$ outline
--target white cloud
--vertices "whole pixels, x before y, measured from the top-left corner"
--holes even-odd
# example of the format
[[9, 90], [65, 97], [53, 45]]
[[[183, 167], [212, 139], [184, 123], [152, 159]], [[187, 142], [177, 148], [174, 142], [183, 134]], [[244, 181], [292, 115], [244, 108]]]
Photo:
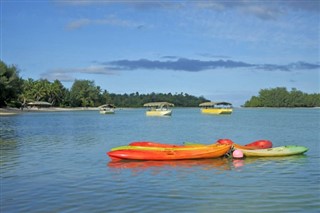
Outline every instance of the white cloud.
[[68, 82], [74, 81], [75, 77], [73, 77], [73, 74], [84, 74], [103, 75], [115, 75], [116, 73], [108, 68], [104, 66], [92, 66], [94, 65], [82, 68], [68, 68], [54, 69], [41, 74], [41, 77], [52, 81], [57, 79], [61, 81]]
[[131, 20], [120, 19], [114, 16], [108, 16], [108, 17], [100, 19], [91, 19], [85, 18], [79, 19], [72, 21], [67, 24], [66, 28], [70, 30], [74, 30], [85, 26], [92, 25], [97, 25], [114, 26], [121, 27], [136, 28], [140, 29], [142, 26], [146, 26], [144, 24], [131, 21]]
[[280, 11], [278, 9], [274, 8], [267, 7], [258, 5], [252, 5], [250, 6], [241, 8], [241, 10], [245, 13], [251, 14], [261, 19], [266, 20], [276, 20], [279, 15], [280, 15]]
[[72, 30], [80, 28], [87, 25], [91, 24], [92, 21], [88, 19], [79, 19], [71, 22], [67, 25], [67, 29]]

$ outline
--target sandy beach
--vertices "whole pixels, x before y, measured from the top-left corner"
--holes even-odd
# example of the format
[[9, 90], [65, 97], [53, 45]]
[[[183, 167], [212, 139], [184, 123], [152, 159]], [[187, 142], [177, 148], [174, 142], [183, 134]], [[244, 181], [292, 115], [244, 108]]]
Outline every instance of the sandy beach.
[[18, 115], [23, 113], [34, 112], [54, 112], [73, 111], [96, 111], [100, 109], [97, 107], [82, 107], [64, 108], [58, 107], [40, 108], [33, 107], [31, 108], [24, 108], [23, 110], [16, 108], [12, 108], [6, 107], [8, 108], [0, 108], [0, 116], [7, 116]]

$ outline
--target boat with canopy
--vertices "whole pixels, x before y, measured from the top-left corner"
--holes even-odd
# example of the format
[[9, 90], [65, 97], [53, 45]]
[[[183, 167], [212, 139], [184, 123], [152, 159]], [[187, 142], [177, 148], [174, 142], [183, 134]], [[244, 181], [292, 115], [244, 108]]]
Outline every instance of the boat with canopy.
[[115, 109], [116, 107], [112, 104], [107, 104], [99, 106], [100, 115], [101, 114], [113, 114], [115, 113]]
[[171, 106], [172, 107], [174, 107], [174, 104], [167, 102], [151, 102], [143, 105], [144, 107], [148, 107], [148, 111], [147, 109], [146, 114], [148, 116], [171, 116], [172, 112]]
[[221, 115], [222, 114], [230, 114], [233, 112], [233, 108], [231, 103], [225, 102], [205, 102], [198, 105], [201, 107], [201, 112], [205, 114]]

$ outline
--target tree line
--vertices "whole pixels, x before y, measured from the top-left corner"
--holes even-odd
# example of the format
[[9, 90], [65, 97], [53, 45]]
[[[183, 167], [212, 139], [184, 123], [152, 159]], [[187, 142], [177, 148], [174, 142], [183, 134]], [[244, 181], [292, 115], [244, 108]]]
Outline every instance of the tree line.
[[294, 88], [293, 87], [291, 91], [289, 91], [284, 87], [276, 87], [278, 88], [266, 89], [261, 89], [258, 96], [252, 96], [251, 99], [245, 102], [244, 107], [320, 107], [320, 95], [319, 93], [309, 94], [305, 93]]
[[120, 94], [110, 93], [106, 90], [102, 90], [100, 86], [95, 85], [94, 81], [86, 80], [75, 80], [71, 88], [69, 89], [65, 88], [59, 80], [51, 82], [46, 79], [35, 80], [31, 78], [23, 79], [19, 76], [19, 71], [15, 65], [9, 66], [0, 60], [0, 107], [10, 106], [13, 107], [19, 107], [26, 106], [28, 102], [41, 101], [48, 102], [57, 107], [96, 107], [110, 102], [118, 107], [142, 107], [145, 102], [166, 101], [181, 107], [194, 107], [208, 100], [203, 97], [198, 97], [184, 93], [176, 94], [166, 93], [160, 93], [140, 94], [137, 92], [129, 94]]

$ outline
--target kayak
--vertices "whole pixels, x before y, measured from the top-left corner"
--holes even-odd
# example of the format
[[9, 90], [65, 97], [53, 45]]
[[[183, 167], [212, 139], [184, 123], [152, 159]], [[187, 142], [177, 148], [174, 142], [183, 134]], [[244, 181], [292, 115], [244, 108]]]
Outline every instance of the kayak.
[[302, 154], [308, 151], [308, 148], [303, 146], [292, 145], [288, 145], [286, 146], [282, 146], [273, 148], [263, 149], [250, 150], [246, 149], [238, 149], [241, 150], [243, 152], [244, 156], [249, 157], [278, 157], [295, 155]]
[[[262, 149], [270, 148], [272, 147], [272, 143], [271, 141], [263, 140], [256, 141], [249, 144], [243, 145], [245, 146], [237, 144], [228, 139], [220, 139], [215, 143], [218, 144], [227, 144], [231, 145], [236, 149], [245, 149], [249, 150]], [[203, 146], [204, 144], [195, 143], [191, 142], [185, 142], [184, 145], [187, 146]]]
[[162, 147], [166, 148], [175, 147], [185, 147], [185, 145], [181, 145], [169, 144], [160, 143], [156, 142], [146, 141], [139, 141], [135, 142], [132, 142], [128, 145], [133, 146], [138, 146], [155, 147]]
[[267, 140], [258, 140], [256, 141], [255, 141], [245, 145], [245, 146], [250, 147], [259, 147], [261, 149], [272, 148], [273, 145], [271, 141]]
[[[258, 140], [250, 143], [243, 146], [235, 143], [232, 140], [228, 139], [220, 139], [215, 143], [224, 144], [233, 144], [235, 148], [248, 149], [261, 149], [272, 148], [273, 145], [271, 141], [267, 140]], [[245, 148], [246, 147], [248, 148]]]
[[161, 147], [154, 147], [132, 146], [122, 146], [113, 148], [110, 152], [107, 152], [107, 155], [113, 160], [120, 160], [124, 159], [137, 160], [172, 160], [195, 159], [201, 159], [222, 157], [224, 155], [231, 149], [231, 145], [212, 144], [214, 145], [201, 146], [191, 147], [186, 146], [182, 147], [171, 147], [167, 148]]
[[[232, 140], [228, 139], [220, 139], [215, 143], [222, 144], [227, 144], [232, 145], [236, 148], [243, 149], [258, 149], [271, 148], [272, 146], [272, 142], [267, 140], [258, 140], [251, 143], [247, 144], [244, 146], [234, 143]], [[173, 147], [178, 147], [193, 146], [191, 147], [198, 146], [208, 146], [204, 144], [202, 144], [189, 142], [185, 142], [184, 145], [166, 144], [156, 142], [146, 141], [136, 141], [138, 142], [133, 142], [128, 145], [132, 146], [136, 146], [153, 147], [168, 147], [166, 148]]]
[[111, 151], [124, 150], [142, 150], [161, 151], [165, 151], [170, 150], [181, 151], [198, 150], [202, 150], [208, 148], [218, 148], [225, 147], [225, 145], [226, 145], [231, 148], [231, 145], [229, 144], [220, 144], [202, 145], [196, 145], [184, 146], [184, 145], [172, 147], [171, 145], [167, 146], [169, 144], [162, 144], [161, 143], [162, 147], [154, 146], [133, 146], [129, 144], [129, 145], [120, 146], [112, 148]]

